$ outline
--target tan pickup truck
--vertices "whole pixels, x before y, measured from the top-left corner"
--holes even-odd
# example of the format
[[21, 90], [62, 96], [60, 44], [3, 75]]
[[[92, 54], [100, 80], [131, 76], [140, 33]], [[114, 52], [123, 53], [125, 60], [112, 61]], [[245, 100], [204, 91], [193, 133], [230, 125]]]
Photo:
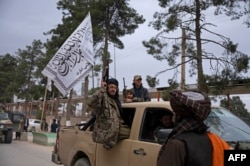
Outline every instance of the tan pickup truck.
[[[61, 128], [58, 134], [57, 143], [53, 152], [52, 153], [52, 161], [58, 164], [62, 164], [65, 166], [135, 166], [139, 165], [144, 166], [152, 166], [156, 165], [156, 161], [159, 150], [161, 146], [158, 142], [163, 142], [162, 137], [156, 142], [153, 132], [155, 128], [159, 123], [159, 116], [164, 112], [172, 112], [169, 102], [137, 102], [133, 103], [126, 103], [122, 105], [124, 111], [128, 121], [129, 121], [131, 129], [130, 137], [121, 141], [112, 149], [108, 151], [100, 144], [93, 142], [92, 137], [92, 132], [88, 130], [84, 131], [79, 130], [78, 127], [70, 128]], [[212, 131], [219, 134], [222, 138], [234, 146], [240, 141], [250, 141], [250, 127], [241, 120], [232, 114], [226, 109], [218, 107], [213, 107], [210, 115], [206, 123], [210, 126]], [[163, 139], [165, 139], [167, 135], [163, 135]], [[168, 131], [163, 131], [167, 134], [170, 132]], [[217, 122], [214, 122], [216, 118]]]

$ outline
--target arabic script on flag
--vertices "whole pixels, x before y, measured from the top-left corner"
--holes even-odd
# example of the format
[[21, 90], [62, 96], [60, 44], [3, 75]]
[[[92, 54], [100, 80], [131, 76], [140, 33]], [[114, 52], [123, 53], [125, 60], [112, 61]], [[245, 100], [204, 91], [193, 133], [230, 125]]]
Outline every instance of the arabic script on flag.
[[92, 27], [91, 23], [90, 12], [83, 21], [77, 28], [64, 43], [49, 62], [42, 72], [43, 75], [49, 78], [54, 81], [54, 84], [63, 95], [65, 96], [74, 86], [76, 84], [88, 75], [92, 67], [94, 62], [93, 53], [93, 42]]

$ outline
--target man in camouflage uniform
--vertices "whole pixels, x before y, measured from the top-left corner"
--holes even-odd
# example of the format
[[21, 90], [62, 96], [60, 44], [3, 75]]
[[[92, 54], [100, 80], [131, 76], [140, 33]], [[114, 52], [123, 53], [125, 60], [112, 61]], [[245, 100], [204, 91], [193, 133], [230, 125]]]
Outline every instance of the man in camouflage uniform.
[[93, 135], [93, 139], [95, 142], [103, 144], [103, 147], [107, 149], [108, 150], [112, 148], [116, 145], [118, 140], [126, 138], [130, 137], [129, 136], [130, 131], [129, 128], [125, 124], [123, 119], [124, 119], [118, 92], [119, 92], [118, 87], [118, 81], [115, 79], [109, 79], [107, 82], [102, 84], [102, 88], [94, 94], [93, 95], [88, 102], [87, 107], [92, 110], [96, 117], [95, 123], [94, 124]]

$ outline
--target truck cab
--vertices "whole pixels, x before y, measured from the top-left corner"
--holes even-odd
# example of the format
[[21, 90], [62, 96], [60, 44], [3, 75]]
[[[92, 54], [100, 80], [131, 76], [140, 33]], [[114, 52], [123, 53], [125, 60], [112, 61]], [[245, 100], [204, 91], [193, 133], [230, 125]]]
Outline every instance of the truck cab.
[[[97, 144], [96, 153], [98, 155], [96, 158], [96, 165], [109, 166], [114, 166], [120, 165], [118, 166], [138, 165], [139, 162], [141, 166], [142, 165], [155, 165], [158, 153], [161, 145], [157, 143], [154, 136], [154, 132], [155, 128], [159, 125], [159, 120], [162, 114], [166, 112], [173, 114], [170, 106], [167, 102], [162, 104], [158, 103], [156, 105], [152, 102], [143, 102], [143, 104], [134, 103], [124, 104], [123, 109], [125, 116], [130, 123], [131, 130], [130, 137], [119, 142], [118, 145], [109, 151], [106, 150], [101, 144]], [[112, 161], [112, 164], [109, 162], [106, 161]]]
[[13, 124], [11, 120], [11, 118], [8, 113], [2, 110], [0, 110], [0, 139], [4, 140], [5, 143], [12, 143], [13, 131]]
[[[162, 145], [171, 131], [171, 129], [164, 129], [159, 131], [159, 137], [155, 138], [153, 132], [156, 127], [159, 123], [159, 118], [162, 113], [173, 113], [169, 102], [135, 102], [131, 103], [124, 103], [122, 106], [126, 119], [131, 130], [129, 138], [119, 141], [116, 146], [109, 150], [105, 149], [102, 144], [96, 143], [92, 140], [92, 131], [88, 129], [87, 131], [82, 131], [77, 127], [69, 127], [61, 128], [57, 135], [58, 137], [55, 147], [55, 149], [52, 153], [52, 161], [58, 164], [59, 163], [65, 166], [133, 166], [138, 165], [149, 166], [156, 165], [158, 153]], [[244, 141], [244, 143], [250, 141], [250, 127], [241, 120], [224, 108], [220, 108], [212, 107], [209, 117], [205, 123], [209, 126], [209, 130], [220, 136], [229, 143], [232, 149], [236, 149], [237, 143], [240, 148], [240, 142]], [[223, 126], [221, 129], [213, 130], [212, 127], [220, 127], [214, 123], [210, 123], [210, 119], [216, 115], [221, 121], [221, 125], [223, 122]]]
[[52, 151], [52, 161], [57, 163], [61, 163], [66, 166], [73, 166], [84, 165], [88, 166], [92, 165], [99, 166], [127, 166], [138, 165], [138, 164], [147, 166], [155, 165], [158, 153], [161, 146], [162, 145], [158, 144], [153, 135], [153, 131], [159, 123], [160, 116], [165, 112], [172, 114], [172, 110], [169, 102], [135, 102], [131, 103], [124, 103], [122, 106], [126, 119], [131, 130], [129, 138], [119, 141], [117, 145], [109, 151], [105, 149], [102, 144], [97, 143], [93, 142], [92, 137], [92, 131], [88, 130], [86, 131], [82, 131], [77, 128], [68, 128], [70, 127], [60, 128], [58, 135], [58, 139], [56, 145], [57, 150]]

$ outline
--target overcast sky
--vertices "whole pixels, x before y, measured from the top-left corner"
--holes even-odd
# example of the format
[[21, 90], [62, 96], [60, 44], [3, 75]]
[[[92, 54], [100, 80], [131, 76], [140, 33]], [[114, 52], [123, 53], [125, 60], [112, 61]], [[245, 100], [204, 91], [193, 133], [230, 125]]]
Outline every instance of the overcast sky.
[[[50, 36], [44, 36], [43, 33], [55, 28], [61, 21], [62, 16], [61, 11], [57, 10], [56, 6], [57, 0], [27, 0], [23, 1], [17, 0], [0, 0], [0, 55], [4, 55], [7, 53], [14, 55], [18, 48], [22, 49], [26, 49], [26, 46], [30, 46], [35, 38], [44, 41]], [[153, 29], [148, 27], [149, 21], [152, 21], [152, 16], [155, 11], [163, 10], [158, 7], [158, 1], [154, 0], [131, 0], [131, 6], [135, 8], [137, 12], [143, 15], [147, 19], [145, 23], [131, 35], [121, 38], [125, 45], [125, 49], [121, 50], [115, 49], [111, 44], [110, 47], [112, 58], [115, 62], [115, 63], [110, 64], [110, 75], [117, 78], [120, 83], [120, 89], [123, 88], [123, 76], [126, 80], [126, 84], [130, 89], [132, 82], [134, 74], [142, 74], [144, 86], [148, 87], [145, 79], [147, 75], [153, 76], [160, 71], [167, 69], [168, 67], [166, 62], [161, 62], [156, 60], [146, 53], [146, 49], [142, 45], [142, 40], [148, 40], [157, 33]], [[227, 17], [212, 17], [213, 13], [207, 13], [207, 17], [211, 19], [206, 21], [216, 24], [217, 28], [212, 29], [229, 37], [235, 42], [239, 44], [239, 49], [244, 52], [250, 55], [250, 48], [247, 40], [249, 40], [250, 28], [247, 29], [240, 21], [231, 23]], [[168, 86], [167, 82], [169, 78], [172, 78], [172, 71], [159, 75], [160, 84], [158, 87]], [[187, 73], [186, 75], [187, 84], [191, 84], [196, 83], [196, 77], [189, 78]], [[244, 101], [249, 101], [250, 99], [246, 94], [244, 98], [240, 98]], [[80, 91], [80, 86], [76, 87], [76, 91]], [[177, 80], [180, 81], [180, 73], [177, 77]], [[206, 74], [209, 74], [209, 70], [205, 70]], [[178, 35], [180, 34], [173, 33], [173, 35]], [[218, 52], [219, 55], [222, 52]], [[95, 86], [97, 84], [95, 80]]]

